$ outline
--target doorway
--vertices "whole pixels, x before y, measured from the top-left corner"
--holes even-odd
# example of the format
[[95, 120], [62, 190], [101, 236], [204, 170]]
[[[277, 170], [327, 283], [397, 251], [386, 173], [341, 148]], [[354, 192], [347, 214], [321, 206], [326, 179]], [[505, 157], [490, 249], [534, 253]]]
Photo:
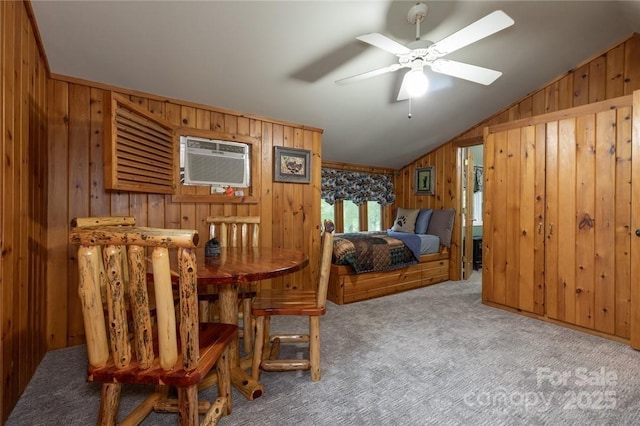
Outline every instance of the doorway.
[[470, 278], [474, 271], [480, 271], [482, 267], [482, 228], [483, 176], [484, 165], [483, 158], [483, 144], [459, 148], [462, 162], [461, 195], [462, 193], [460, 209], [462, 221], [461, 228], [461, 238], [463, 250], [461, 252], [461, 273], [462, 279], [466, 280]]

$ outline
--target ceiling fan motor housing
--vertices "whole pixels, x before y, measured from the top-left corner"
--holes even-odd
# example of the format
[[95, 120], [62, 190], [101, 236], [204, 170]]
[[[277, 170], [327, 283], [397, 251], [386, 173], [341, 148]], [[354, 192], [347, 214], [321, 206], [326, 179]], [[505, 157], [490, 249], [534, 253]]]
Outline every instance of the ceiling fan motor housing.
[[407, 53], [399, 56], [399, 63], [403, 66], [409, 66], [413, 63], [418, 59], [422, 60], [425, 64], [429, 64], [439, 57], [433, 55], [429, 48], [434, 43], [428, 40], [415, 40], [407, 46], [411, 50]]

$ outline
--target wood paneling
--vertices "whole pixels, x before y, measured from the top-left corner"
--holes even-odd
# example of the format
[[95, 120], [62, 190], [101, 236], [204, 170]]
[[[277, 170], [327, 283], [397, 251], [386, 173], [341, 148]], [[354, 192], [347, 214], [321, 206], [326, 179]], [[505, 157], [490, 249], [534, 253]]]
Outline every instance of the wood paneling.
[[[444, 146], [422, 157], [415, 162], [402, 168], [395, 174], [394, 183], [396, 190], [396, 207], [411, 208], [428, 208], [437, 209], [454, 208], [458, 209], [458, 201], [461, 195], [458, 183], [462, 173], [457, 160], [457, 148], [449, 143]], [[414, 183], [415, 169], [424, 166], [435, 166], [436, 182], [435, 195], [414, 195]], [[453, 236], [450, 250], [451, 256], [449, 264], [451, 279], [459, 279], [461, 268], [461, 221], [458, 211], [454, 224]], [[394, 214], [390, 219], [393, 220]]]
[[[483, 296], [485, 302], [535, 314], [616, 338], [628, 339], [632, 297], [631, 265], [638, 262], [629, 252], [629, 225], [632, 221], [630, 204], [633, 175], [629, 175], [628, 161], [639, 154], [629, 150], [631, 127], [631, 95], [541, 116], [534, 121], [544, 121], [532, 125], [532, 119], [517, 120], [509, 124], [492, 126], [487, 129], [485, 151], [491, 170], [485, 181], [485, 196], [492, 201], [485, 217], [491, 217], [483, 231], [483, 242], [485, 246]], [[544, 289], [540, 289], [541, 277], [547, 277]], [[545, 243], [536, 233], [541, 234], [545, 228]], [[539, 199], [544, 200], [547, 208], [543, 210]], [[537, 153], [538, 149], [543, 149], [547, 156]], [[616, 181], [619, 175], [627, 181]]]
[[[631, 245], [633, 229], [633, 224], [638, 227], [638, 222], [631, 222], [635, 218], [630, 214], [632, 206], [632, 189], [631, 185], [632, 173], [632, 145], [631, 125], [617, 126], [616, 168], [615, 203], [616, 207], [615, 230], [615, 250], [617, 254], [615, 265], [615, 282], [640, 282], [640, 280], [631, 281], [630, 275], [631, 271], [623, 266], [631, 263]], [[630, 336], [630, 327], [629, 302], [631, 298], [631, 289], [626, 293], [624, 287], [615, 293], [615, 335]], [[628, 122], [632, 120], [631, 110], [622, 107], [618, 112], [618, 123]], [[634, 106], [635, 116], [633, 121], [638, 125], [639, 119], [640, 106], [634, 99]], [[635, 186], [636, 192], [639, 186]]]
[[[29, 3], [0, 1], [0, 153], [3, 160], [0, 172], [0, 239], [2, 243], [0, 262], [0, 311], [2, 339], [0, 343], [0, 373], [4, 384], [0, 388], [0, 419], [5, 420], [48, 347], [56, 348], [83, 341], [77, 309], [75, 254], [70, 252], [67, 240], [69, 219], [78, 213], [96, 215], [134, 215], [139, 224], [177, 228], [193, 227], [199, 230], [207, 214], [262, 215], [263, 221], [262, 244], [302, 246], [311, 257], [310, 268], [292, 279], [267, 282], [268, 287], [306, 286], [315, 273], [320, 219], [319, 202], [320, 186], [321, 130], [132, 91], [120, 91], [142, 107], [177, 126], [246, 135], [261, 140], [257, 156], [260, 166], [254, 178], [259, 180], [258, 203], [177, 203], [165, 195], [104, 191], [102, 131], [104, 93], [113, 87], [59, 77], [51, 79]], [[460, 171], [456, 150], [461, 143], [482, 138], [484, 126], [576, 106], [576, 89], [588, 100], [613, 98], [640, 89], [640, 37], [635, 36], [564, 76], [520, 100], [396, 172], [397, 207], [458, 208]], [[615, 281], [640, 282], [640, 268], [635, 263], [630, 271], [619, 267], [629, 263], [631, 254], [640, 252], [640, 239], [631, 234], [638, 226], [640, 206], [639, 186], [631, 187], [631, 174], [639, 175], [637, 155], [632, 167], [630, 126], [618, 127], [616, 162]], [[303, 147], [313, 152], [312, 183], [302, 186], [272, 182], [272, 150], [274, 145]], [[631, 335], [636, 347], [640, 347], [640, 306], [632, 309], [628, 301], [640, 294], [636, 285], [627, 291], [617, 289], [612, 302], [609, 294], [603, 295], [604, 305], [615, 304], [615, 335]], [[414, 167], [436, 165], [436, 196], [415, 196], [413, 190]], [[452, 280], [460, 273], [460, 220], [456, 220], [449, 264]], [[485, 200], [485, 226], [490, 226], [495, 217], [494, 201]], [[595, 183], [595, 208], [605, 208], [604, 188]], [[635, 107], [634, 142], [638, 151], [640, 109]], [[610, 258], [596, 260], [594, 270], [610, 270]], [[624, 222], [622, 205], [632, 209], [635, 222]], [[495, 159], [485, 156], [486, 178], [495, 178], [487, 167]], [[610, 319], [605, 315], [595, 321], [610, 329]], [[576, 73], [588, 64], [586, 77], [576, 77]], [[610, 162], [596, 162], [595, 169], [606, 169]], [[492, 255], [491, 251], [484, 252], [485, 260]], [[595, 295], [599, 292], [596, 274]], [[285, 236], [285, 229], [296, 234]], [[601, 232], [610, 233], [606, 225]]]
[[[321, 130], [291, 124], [275, 123], [265, 119], [256, 119], [217, 110], [213, 107], [184, 104], [179, 101], [135, 94], [114, 88], [141, 108], [166, 120], [186, 131], [213, 132], [226, 135], [232, 139], [251, 139], [253, 146], [252, 189], [255, 193], [251, 204], [240, 203], [235, 197], [226, 202], [224, 196], [208, 196], [208, 187], [183, 187], [182, 194], [194, 195], [191, 201], [179, 202], [171, 195], [110, 191], [104, 190], [102, 170], [92, 162], [102, 160], [99, 149], [104, 145], [103, 133], [95, 132], [104, 113], [95, 105], [103, 105], [109, 93], [108, 88], [91, 86], [87, 83], [58, 78], [50, 80], [49, 107], [53, 113], [49, 124], [55, 143], [55, 156], [69, 161], [69, 167], [53, 168], [49, 183], [52, 191], [63, 187], [62, 196], [50, 200], [50, 210], [58, 212], [50, 217], [49, 229], [62, 240], [50, 253], [49, 264], [64, 265], [64, 279], [51, 279], [48, 284], [50, 294], [49, 307], [66, 306], [66, 320], [52, 318], [48, 328], [50, 348], [59, 348], [84, 342], [84, 332], [77, 293], [77, 268], [74, 248], [67, 243], [68, 222], [76, 216], [118, 215], [135, 217], [137, 224], [170, 228], [195, 229], [202, 235], [208, 235], [207, 215], [260, 215], [264, 224], [261, 235], [261, 245], [300, 249], [309, 255], [311, 267], [297, 273], [262, 283], [266, 288], [310, 288], [318, 271], [316, 263], [320, 231], [320, 178]], [[272, 183], [272, 149], [274, 145], [309, 149], [313, 154], [311, 184]]]
[[[640, 185], [630, 185], [631, 193], [631, 226], [629, 229], [631, 236], [631, 242], [630, 246], [631, 260], [630, 279], [631, 283], [630, 294], [630, 298], [631, 303], [630, 310], [630, 340], [632, 348], [640, 350], [640, 260], [640, 218]], [[633, 92], [633, 101], [631, 150], [633, 154], [630, 160], [631, 166], [632, 176], [640, 176], [640, 91]], [[617, 320], [618, 325], [621, 320]]]
[[0, 123], [0, 157], [2, 161], [0, 171], [0, 236], [1, 246], [0, 269], [0, 313], [2, 338], [0, 342], [0, 373], [2, 381], [0, 388], [0, 423], [4, 422], [46, 351], [46, 338], [45, 333], [47, 321], [46, 297], [47, 259], [47, 168], [48, 162], [47, 139], [47, 66], [31, 21], [32, 13], [30, 6], [21, 2], [0, 2]]
[[[627, 40], [588, 60], [543, 87], [515, 102], [500, 112], [496, 113], [437, 148], [400, 169], [396, 175], [396, 205], [400, 207], [413, 208], [417, 207], [456, 208], [457, 212], [452, 240], [450, 271], [452, 280], [461, 278], [460, 252], [461, 239], [460, 197], [459, 193], [461, 174], [455, 165], [458, 146], [467, 145], [469, 140], [477, 140], [483, 136], [483, 130], [486, 126], [498, 124], [566, 109], [628, 94], [640, 88], [640, 35], [634, 34]], [[413, 190], [413, 175], [415, 167], [436, 166], [438, 177], [435, 196], [414, 195]], [[488, 169], [485, 163], [485, 174]]]

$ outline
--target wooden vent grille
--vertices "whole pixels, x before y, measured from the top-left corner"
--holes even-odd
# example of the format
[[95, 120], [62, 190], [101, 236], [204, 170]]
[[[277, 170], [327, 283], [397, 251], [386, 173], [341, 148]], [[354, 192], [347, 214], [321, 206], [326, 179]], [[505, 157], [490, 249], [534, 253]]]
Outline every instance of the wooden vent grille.
[[146, 111], [120, 95], [112, 94], [107, 104], [105, 126], [105, 189], [139, 192], [173, 194], [175, 190], [175, 179], [178, 154], [172, 125]]

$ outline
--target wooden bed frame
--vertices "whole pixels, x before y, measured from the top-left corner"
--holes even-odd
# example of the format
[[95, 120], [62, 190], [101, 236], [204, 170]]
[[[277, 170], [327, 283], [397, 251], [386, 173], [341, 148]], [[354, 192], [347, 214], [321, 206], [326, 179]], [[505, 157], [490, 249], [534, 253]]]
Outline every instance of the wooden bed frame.
[[351, 266], [337, 265], [333, 264], [331, 268], [327, 298], [333, 302], [340, 305], [374, 298], [401, 292], [408, 290], [427, 286], [449, 280], [449, 267], [450, 253], [448, 248], [441, 246], [440, 252], [421, 256], [419, 263], [408, 267], [387, 271], [356, 274]]

